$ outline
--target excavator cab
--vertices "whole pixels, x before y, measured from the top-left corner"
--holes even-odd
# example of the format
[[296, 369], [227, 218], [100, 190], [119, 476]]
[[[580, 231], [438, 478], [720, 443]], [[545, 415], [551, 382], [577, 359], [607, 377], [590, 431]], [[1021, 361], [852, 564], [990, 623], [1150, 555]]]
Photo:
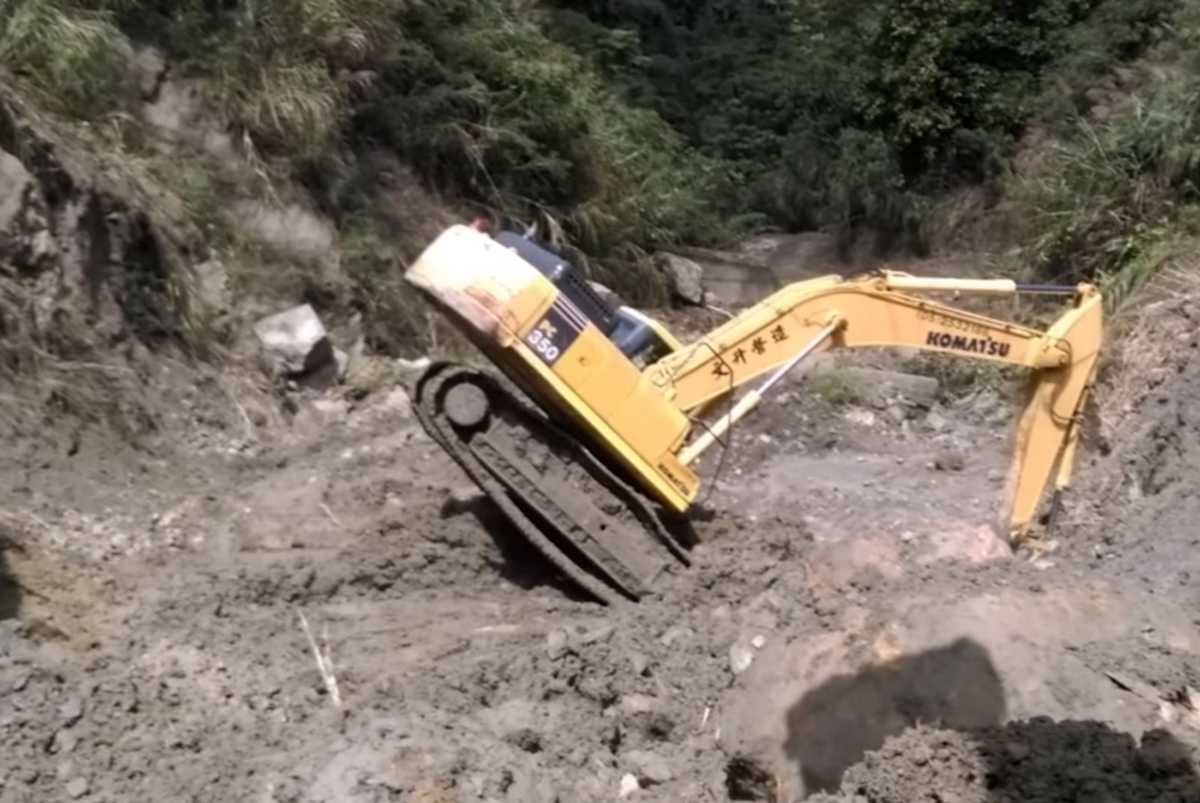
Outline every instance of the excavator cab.
[[661, 323], [628, 306], [622, 306], [615, 311], [616, 325], [609, 337], [623, 354], [641, 370], [679, 350], [683, 346]]
[[602, 298], [571, 262], [533, 242], [531, 232], [523, 235], [510, 231], [502, 231], [493, 238], [503, 246], [510, 248], [548, 279], [640, 370], [678, 350], [682, 345], [668, 330], [655, 320], [628, 306], [621, 306], [615, 309]]

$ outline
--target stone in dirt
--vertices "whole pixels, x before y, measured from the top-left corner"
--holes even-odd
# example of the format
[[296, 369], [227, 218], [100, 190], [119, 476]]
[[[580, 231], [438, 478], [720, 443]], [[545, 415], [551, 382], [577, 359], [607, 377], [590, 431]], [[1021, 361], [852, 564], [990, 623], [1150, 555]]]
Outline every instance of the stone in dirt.
[[823, 353], [814, 356], [788, 374], [791, 381], [799, 383], [812, 377], [835, 372], [857, 391], [863, 404], [882, 410], [898, 405], [929, 409], [936, 405], [940, 390], [940, 382], [935, 378], [914, 374], [863, 367], [840, 365], [831, 353]]
[[886, 370], [860, 367], [843, 368], [849, 381], [855, 384], [864, 397], [864, 402], [880, 408], [899, 402], [926, 409], [930, 408], [936, 403], [940, 387], [938, 380], [931, 377]]
[[409, 383], [415, 383], [425, 371], [432, 364], [432, 360], [428, 356], [424, 356], [414, 360], [410, 360], [401, 358], [396, 361], [396, 365], [400, 373], [402, 381]]
[[32, 182], [31, 176], [19, 159], [4, 151], [0, 151], [0, 231], [6, 231], [22, 207], [22, 197], [26, 189]]
[[673, 294], [681, 300], [694, 305], [700, 305], [704, 301], [703, 278], [703, 268], [692, 260], [673, 254], [664, 254], [664, 261], [667, 274]]
[[669, 763], [664, 758], [649, 751], [635, 750], [624, 754], [623, 759], [629, 770], [638, 780], [640, 786], [645, 786], [668, 783], [672, 780], [674, 776]]
[[254, 332], [276, 371], [284, 375], [299, 376], [311, 373], [333, 362], [335, 357], [333, 346], [319, 317], [311, 305], [304, 304], [265, 318], [255, 325]]
[[626, 305], [624, 300], [614, 291], [601, 283], [593, 281], [587, 282], [594, 292], [605, 302], [615, 309]]
[[82, 797], [87, 794], [89, 787], [88, 781], [84, 778], [80, 777], [76, 777], [66, 783], [65, 789], [68, 797], [74, 800]]

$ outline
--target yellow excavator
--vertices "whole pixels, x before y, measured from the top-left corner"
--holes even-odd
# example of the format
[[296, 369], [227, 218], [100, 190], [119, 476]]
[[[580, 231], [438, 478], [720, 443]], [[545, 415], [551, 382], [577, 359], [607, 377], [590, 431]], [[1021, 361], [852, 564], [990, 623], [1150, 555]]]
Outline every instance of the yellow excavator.
[[[589, 596], [605, 604], [646, 598], [662, 573], [690, 563], [687, 539], [671, 523], [685, 518], [701, 491], [696, 461], [800, 362], [820, 351], [869, 347], [906, 347], [1029, 368], [1030, 376], [1018, 425], [1000, 527], [1011, 540], [1027, 535], [1057, 462], [1054, 507], [1070, 480], [1084, 403], [1094, 381], [1102, 339], [1102, 299], [1094, 286], [1024, 285], [1012, 281], [927, 278], [887, 271], [849, 280], [832, 274], [787, 285], [694, 342], [683, 344], [658, 322], [635, 309], [607, 304], [573, 265], [524, 235], [505, 231], [494, 236], [474, 226], [454, 225], [443, 231], [405, 272], [406, 277], [503, 375], [445, 361], [431, 364], [416, 383], [413, 406], [422, 425], [534, 547]], [[998, 320], [921, 297], [938, 293], [1011, 295], [1029, 293], [1070, 297], [1062, 315], [1045, 332]], [[738, 389], [760, 380], [734, 403]]]

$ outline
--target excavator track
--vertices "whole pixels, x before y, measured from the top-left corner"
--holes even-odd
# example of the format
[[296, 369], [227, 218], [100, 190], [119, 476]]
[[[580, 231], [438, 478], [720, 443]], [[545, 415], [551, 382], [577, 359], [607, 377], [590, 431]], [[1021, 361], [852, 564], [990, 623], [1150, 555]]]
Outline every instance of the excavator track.
[[624, 598], [637, 601], [651, 594], [654, 584], [675, 561], [690, 564], [687, 553], [666, 528], [650, 502], [497, 376], [460, 365], [443, 361], [430, 366], [417, 382], [413, 407], [424, 429], [455, 461], [527, 540], [565, 577], [601, 604], [612, 605]]

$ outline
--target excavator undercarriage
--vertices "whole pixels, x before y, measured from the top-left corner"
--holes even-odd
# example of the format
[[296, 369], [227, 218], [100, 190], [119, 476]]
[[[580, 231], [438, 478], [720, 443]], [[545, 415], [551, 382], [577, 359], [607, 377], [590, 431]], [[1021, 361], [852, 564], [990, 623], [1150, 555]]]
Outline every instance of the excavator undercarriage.
[[666, 526], [658, 508], [567, 433], [495, 375], [453, 363], [441, 362], [430, 365], [416, 385], [414, 409], [422, 426], [519, 531], [560, 573], [597, 600], [610, 605], [622, 596], [637, 601], [651, 593], [653, 586], [673, 560], [691, 565], [685, 546]]
[[[406, 277], [478, 350], [496, 371], [443, 362], [431, 365], [417, 383], [413, 405], [423, 427], [515, 527], [563, 576], [598, 602], [640, 601], [654, 594], [664, 575], [690, 564], [687, 522], [702, 484], [692, 467], [790, 371], [820, 350], [902, 346], [1028, 368], [1030, 373], [1017, 428], [1000, 529], [1013, 541], [1026, 537], [1045, 487], [1055, 477], [1055, 499], [1069, 484], [1084, 403], [1091, 389], [1102, 339], [1100, 294], [1093, 286], [1019, 285], [1010, 280], [927, 279], [889, 271], [854, 279], [825, 276], [788, 285], [692, 343], [684, 345], [656, 321], [629, 307], [612, 308], [600, 299], [568, 262], [525, 239], [507, 232], [495, 237], [461, 225], [446, 230], [406, 272]], [[1067, 308], [1045, 332], [922, 298], [929, 291], [1012, 296], [1029, 293], [1070, 297]], [[738, 388], [761, 379], [734, 403]]]

